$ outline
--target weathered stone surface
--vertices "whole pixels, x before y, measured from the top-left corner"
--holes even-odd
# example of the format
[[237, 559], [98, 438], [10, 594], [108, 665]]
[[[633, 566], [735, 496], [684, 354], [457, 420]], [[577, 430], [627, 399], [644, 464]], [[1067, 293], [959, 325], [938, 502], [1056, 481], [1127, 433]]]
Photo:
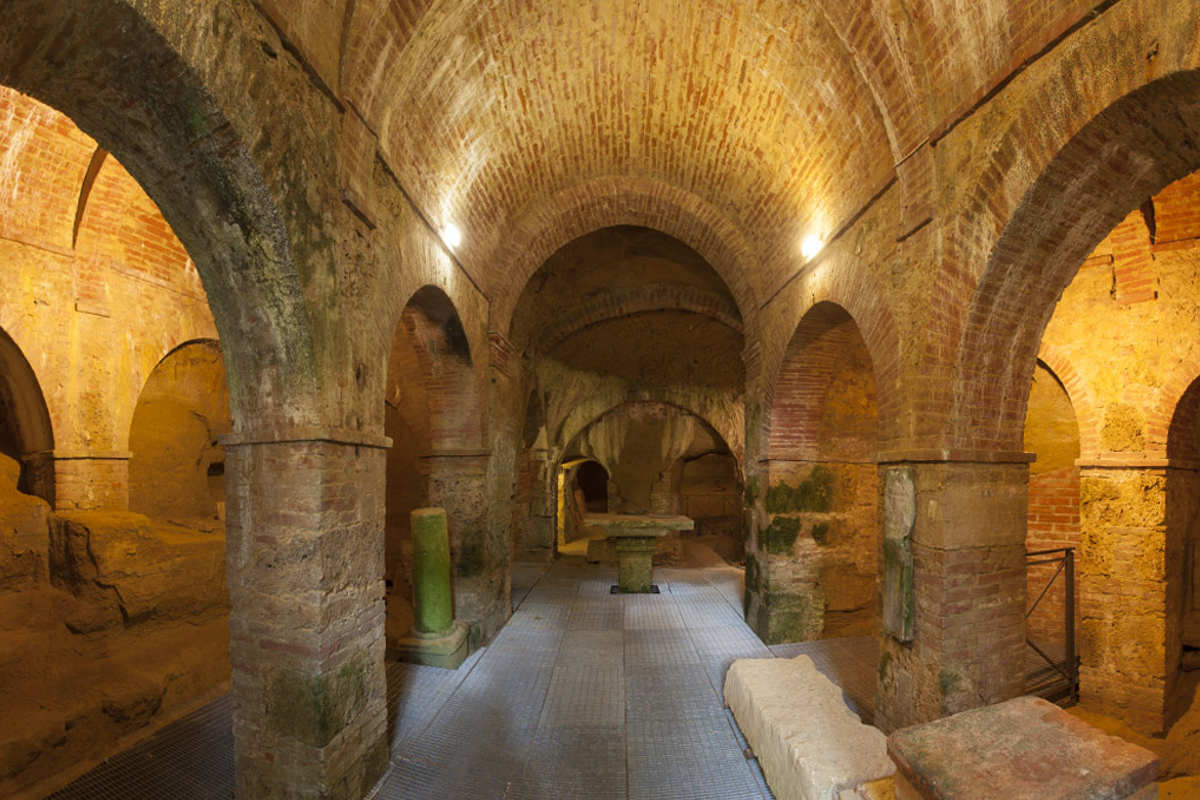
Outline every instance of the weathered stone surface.
[[887, 757], [886, 738], [878, 729], [862, 724], [857, 715], [846, 706], [841, 690], [820, 672], [806, 655], [791, 659], [737, 659], [725, 674], [724, 697], [762, 768], [769, 787], [779, 800], [843, 800], [873, 796], [865, 785], [891, 775], [895, 769]]
[[0, 591], [46, 581], [48, 577], [49, 547], [49, 529], [48, 524], [49, 504], [40, 498], [17, 491], [19, 465], [12, 459], [0, 454]]
[[913, 638], [915, 605], [914, 594], [914, 563], [911, 543], [916, 516], [916, 498], [915, 475], [912, 469], [901, 467], [886, 470], [883, 491], [883, 544], [882, 607], [884, 631], [903, 643]]
[[963, 712], [940, 720], [895, 731], [888, 739], [887, 749], [903, 779], [925, 800], [956, 798], [960, 800], [1027, 797], [1127, 798], [1152, 786], [1159, 772], [1159, 760], [1152, 752], [1099, 731], [1040, 698], [1023, 697]]
[[[226, 607], [224, 568], [225, 541], [222, 535], [191, 530], [128, 512], [63, 512], [52, 517], [50, 529], [52, 581], [95, 606], [76, 621], [67, 620], [81, 632], [109, 626], [101, 620], [131, 625], [151, 619], [164, 620], [189, 618], [208, 613], [221, 613]], [[119, 616], [98, 610], [106, 608], [115, 609]]]

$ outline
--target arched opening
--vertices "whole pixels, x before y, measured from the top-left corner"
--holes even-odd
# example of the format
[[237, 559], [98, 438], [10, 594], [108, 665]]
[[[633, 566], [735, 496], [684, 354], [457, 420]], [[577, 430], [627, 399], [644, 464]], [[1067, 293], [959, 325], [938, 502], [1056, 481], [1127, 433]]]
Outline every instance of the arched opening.
[[[1074, 670], [1066, 661], [1075, 654], [1075, 643], [1067, 640], [1079, 628], [1079, 588], [1066, 570], [1073, 570], [1080, 539], [1079, 482], [1080, 433], [1077, 418], [1068, 394], [1059, 377], [1040, 359], [1034, 373], [1026, 412], [1024, 449], [1037, 457], [1030, 467], [1026, 537], [1026, 552], [1040, 555], [1027, 557], [1026, 636], [1030, 643], [1027, 690], [1054, 699], [1073, 696], [1073, 690], [1061, 672]], [[1068, 580], [1074, 589], [1070, 604], [1067, 593]], [[1071, 566], [1064, 562], [1066, 549], [1070, 550]]]
[[880, 556], [877, 529], [878, 478], [874, 458], [878, 434], [878, 402], [872, 360], [856, 323], [844, 309], [831, 303], [819, 303], [807, 312], [796, 328], [785, 354], [773, 389], [768, 446], [767, 482], [759, 490], [768, 522], [759, 530], [753, 554], [747, 561], [748, 619], [767, 643], [800, 642], [814, 639], [874, 635], [879, 631], [878, 581]]
[[608, 471], [597, 461], [590, 459], [575, 459], [562, 464], [559, 468], [557, 483], [557, 526], [556, 549], [558, 553], [570, 553], [586, 556], [587, 540], [596, 536], [601, 536], [602, 532], [589, 528], [584, 521], [584, 515], [592, 513], [604, 513], [608, 511]]
[[387, 455], [385, 509], [385, 576], [388, 586], [387, 634], [390, 644], [410, 635], [412, 624], [412, 534], [409, 514], [418, 507], [439, 506], [446, 510], [451, 553], [454, 618], [477, 623], [495, 613], [494, 581], [485, 546], [486, 508], [484, 489], [486, 458], [481, 446], [483, 424], [479, 382], [469, 343], [456, 309], [443, 291], [428, 285], [414, 294], [403, 310], [395, 331], [388, 366], [385, 402], [385, 432], [393, 441]]
[[53, 458], [54, 440], [50, 417], [42, 391], [32, 368], [20, 349], [4, 331], [0, 329], [0, 453], [15, 461], [17, 473], [15, 487], [21, 492], [39, 497], [52, 505], [54, 501], [53, 480]]
[[[1177, 727], [1181, 730], [1193, 729], [1196, 716], [1195, 699], [1200, 678], [1200, 377], [1192, 381], [1177, 404], [1168, 430], [1167, 453], [1171, 468], [1166, 475], [1166, 524], [1170, 533], [1167, 540], [1166, 561], [1166, 627], [1165, 666], [1167, 719], [1171, 722], [1180, 721]], [[1166, 759], [1170, 771], [1182, 771], [1175, 765], [1172, 752]], [[1194, 764], [1188, 772], [1195, 774]], [[1186, 714], [1190, 719], [1179, 720]]]
[[131, 511], [166, 519], [224, 519], [224, 449], [218, 441], [231, 430], [224, 364], [217, 341], [190, 342], [172, 351], [151, 372], [135, 406], [130, 433], [129, 491]]
[[568, 460], [559, 468], [559, 507], [560, 552], [587, 556], [590, 561], [612, 561], [615, 556], [600, 544], [605, 535], [603, 529], [586, 525], [585, 513], [685, 515], [692, 519], [694, 530], [669, 535], [659, 542], [655, 556], [656, 564], [670, 565], [713, 562], [712, 554], [730, 562], [740, 561], [745, 547], [737, 514], [743, 487], [736, 461], [723, 437], [707, 422], [690, 411], [669, 404], [646, 401], [624, 404], [608, 411], [586, 426], [567, 446]]
[[[742, 560], [744, 536], [740, 508], [741, 461], [744, 451], [744, 386], [742, 321], [735, 300], [719, 274], [694, 248], [660, 231], [634, 226], [617, 226], [592, 231], [559, 248], [530, 279], [516, 304], [509, 334], [514, 350], [523, 354], [520, 390], [531, 392], [525, 428], [527, 441], [518, 463], [527, 464], [530, 483], [524, 529], [513, 532], [516, 558], [543, 561], [554, 552], [560, 526], [556, 521], [559, 464], [592, 457], [609, 472], [607, 504], [610, 512], [697, 514], [695, 538], [712, 538], [733, 561]], [[712, 431], [713, 439], [692, 441], [692, 431]]]
[[[16, 300], [0, 309], [0, 452], [13, 459], [5, 473], [6, 540], [0, 552], [13, 553], [0, 570], [0, 601], [12, 654], [0, 666], [6, 677], [1, 698], [13, 722], [0, 731], [0, 749], [6, 754], [0, 794], [45, 794], [116, 749], [229, 690], [230, 669], [223, 505], [218, 437], [231, 429], [225, 377], [212, 314], [196, 266], [153, 201], [123, 165], [61, 113], [12, 89], [0, 88], [0, 243], [4, 251], [0, 274]], [[161, 357], [178, 342], [196, 341]]]

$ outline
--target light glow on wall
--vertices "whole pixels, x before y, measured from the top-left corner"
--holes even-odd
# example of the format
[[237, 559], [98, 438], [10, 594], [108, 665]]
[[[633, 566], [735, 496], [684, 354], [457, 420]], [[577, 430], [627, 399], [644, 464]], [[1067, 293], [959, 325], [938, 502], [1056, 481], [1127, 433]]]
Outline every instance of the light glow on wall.
[[824, 244], [820, 238], [814, 234], [809, 234], [804, 239], [802, 243], [801, 250], [802, 256], [807, 260], [813, 259], [821, 250]]
[[462, 241], [462, 232], [455, 224], [449, 223], [442, 229], [441, 234], [442, 239], [449, 248], [454, 249], [458, 247]]

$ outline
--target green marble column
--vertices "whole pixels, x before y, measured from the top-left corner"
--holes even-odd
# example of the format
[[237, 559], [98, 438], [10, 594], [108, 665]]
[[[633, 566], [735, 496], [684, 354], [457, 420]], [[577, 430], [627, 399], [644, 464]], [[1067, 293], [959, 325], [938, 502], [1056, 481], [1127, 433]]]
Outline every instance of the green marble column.
[[450, 577], [450, 556], [446, 516], [445, 509], [435, 507], [417, 509], [411, 512], [411, 525], [413, 541], [413, 573], [414, 627], [418, 633], [440, 633], [449, 630], [453, 623]]

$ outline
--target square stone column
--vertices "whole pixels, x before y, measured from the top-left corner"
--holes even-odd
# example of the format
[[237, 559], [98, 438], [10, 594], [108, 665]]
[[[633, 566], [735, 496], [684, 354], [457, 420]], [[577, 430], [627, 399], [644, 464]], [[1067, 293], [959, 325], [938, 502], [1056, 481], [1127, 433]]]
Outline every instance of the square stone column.
[[1115, 456], [1081, 465], [1081, 538], [1077, 561], [1080, 598], [1080, 703], [1083, 708], [1122, 719], [1145, 734], [1164, 732], [1185, 709], [1190, 698], [1179, 691], [1185, 534], [1200, 507], [1195, 472], [1168, 466], [1167, 462], [1141, 463]]
[[238, 799], [295, 798], [358, 800], [370, 790], [386, 768], [388, 756], [385, 672], [383, 551], [385, 440], [375, 441], [336, 431], [314, 431], [280, 442], [227, 439], [227, 576], [231, 599], [230, 634]]
[[1024, 680], [1025, 544], [1028, 462], [1020, 453], [997, 456], [995, 461], [917, 460], [917, 455], [880, 454], [880, 483], [881, 550], [882, 604], [886, 616], [878, 669], [875, 724], [887, 731], [932, 720], [973, 707], [994, 703], [1022, 694]]

